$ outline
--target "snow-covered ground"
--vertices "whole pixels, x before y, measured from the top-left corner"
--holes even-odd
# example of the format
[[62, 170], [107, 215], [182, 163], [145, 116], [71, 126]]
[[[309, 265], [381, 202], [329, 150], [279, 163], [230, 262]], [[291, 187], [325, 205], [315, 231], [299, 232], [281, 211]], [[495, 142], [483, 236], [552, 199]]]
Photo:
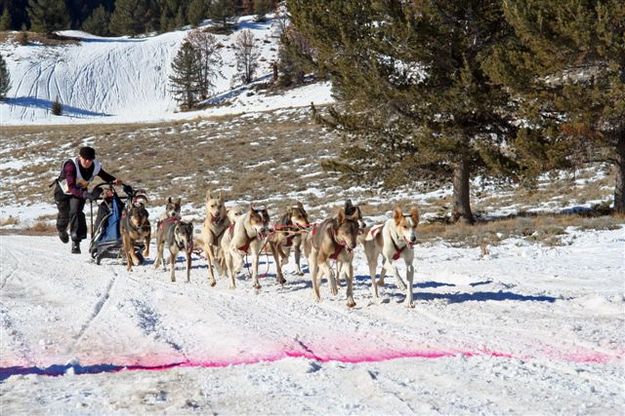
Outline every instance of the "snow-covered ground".
[[[548, 248], [518, 239], [507, 240], [482, 258], [479, 248], [453, 248], [444, 243], [418, 245], [416, 249], [415, 309], [403, 307], [403, 294], [389, 277], [381, 304], [372, 301], [366, 265], [360, 248], [356, 253], [355, 309], [346, 308], [344, 287], [334, 299], [324, 282], [322, 303], [313, 302], [308, 276], [290, 275], [284, 288], [276, 285], [272, 261], [261, 263], [262, 289], [257, 292], [241, 274], [237, 289], [230, 290], [224, 278], [214, 287], [208, 286], [205, 260], [194, 258], [190, 284], [185, 282], [182, 257], [178, 259], [177, 282], [169, 282], [169, 272], [154, 269], [151, 260], [129, 272], [116, 260], [105, 260], [98, 266], [86, 255], [69, 255], [69, 247], [53, 237], [1, 236], [0, 322], [1, 326], [0, 391], [2, 413], [103, 414], [142, 414], [147, 412], [187, 414], [623, 414], [625, 403], [623, 263], [624, 230], [582, 232], [569, 228], [562, 247]], [[286, 270], [295, 270], [292, 259]]]
[[[113, 38], [98, 37], [80, 31], [63, 31], [58, 33], [80, 39], [78, 43], [55, 47], [46, 47], [35, 44], [23, 46], [16, 43], [0, 44], [0, 51], [7, 62], [12, 84], [7, 96], [8, 100], [0, 103], [0, 125], [102, 123], [149, 122], [272, 110], [279, 108], [307, 106], [312, 102], [321, 105], [332, 102], [330, 83], [313, 84], [278, 94], [259, 94], [235, 82], [236, 66], [234, 43], [241, 30], [250, 30], [255, 37], [260, 54], [257, 75], [258, 82], [267, 81], [271, 76], [271, 63], [276, 60], [278, 48], [278, 25], [272, 20], [262, 23], [253, 22], [251, 17], [240, 18], [238, 30], [229, 35], [214, 35], [223, 47], [218, 50], [223, 60], [221, 71], [223, 76], [215, 80], [212, 101], [221, 104], [205, 110], [177, 114], [177, 105], [170, 91], [169, 79], [172, 61], [189, 30], [183, 30], [151, 36], [134, 38], [125, 37]], [[65, 111], [61, 117], [50, 114], [51, 103], [58, 98]]]
[[[276, 286], [274, 264], [263, 256], [261, 290], [256, 292], [242, 275], [235, 290], [229, 290], [225, 280], [210, 288], [205, 261], [195, 256], [190, 283], [185, 283], [181, 257], [178, 261], [178, 283], [169, 282], [169, 272], [153, 269], [154, 247], [147, 263], [129, 273], [119, 260], [109, 260], [96, 266], [87, 254], [73, 255], [57, 238], [8, 235], [6, 228], [28, 228], [41, 221], [50, 223], [56, 211], [51, 200], [18, 202], [6, 197], [0, 208], [3, 232], [0, 236], [0, 414], [325, 414], [625, 414], [625, 313], [624, 286], [625, 228], [609, 231], [581, 231], [569, 227], [562, 246], [546, 247], [520, 239], [505, 240], [483, 257], [479, 248], [456, 248], [443, 242], [418, 244], [416, 248], [415, 309], [407, 309], [393, 279], [388, 277], [381, 304], [372, 301], [368, 273], [362, 251], [356, 250], [355, 309], [345, 307], [345, 288], [332, 298], [324, 282], [322, 303], [313, 302], [308, 276], [288, 275], [285, 287]], [[8, 101], [0, 103], [0, 125], [120, 123], [199, 118], [332, 103], [329, 83], [317, 83], [274, 95], [234, 85], [233, 35], [221, 36], [224, 77], [218, 80], [215, 100], [223, 104], [196, 112], [178, 113], [167, 84], [171, 62], [187, 30], [139, 38], [99, 38], [78, 31], [64, 34], [82, 39], [81, 43], [59, 47], [0, 45], [13, 79]], [[276, 28], [272, 22], [257, 24], [244, 17], [240, 29], [251, 29], [263, 50], [258, 82], [266, 81], [277, 52]], [[7, 170], [2, 187], [12, 186], [9, 169], [20, 171], [43, 161], [13, 157], [14, 144], [3, 144], [0, 168]], [[419, 203], [450, 193], [449, 187], [427, 194], [404, 190], [368, 198], [371, 205], [409, 198]], [[271, 195], [267, 202], [323, 194], [327, 190], [312, 187], [298, 194]], [[48, 109], [56, 96], [64, 104], [64, 116], [52, 116]], [[569, 207], [560, 201], [548, 201], [534, 209], [556, 210]], [[518, 212], [519, 207], [496, 207], [488, 213]], [[183, 210], [201, 220], [203, 213], [186, 205]], [[344, 195], [371, 193], [351, 188]], [[151, 218], [159, 216], [161, 208], [153, 207]], [[292, 258], [286, 271], [295, 270]], [[317, 211], [332, 211], [327, 205]]]

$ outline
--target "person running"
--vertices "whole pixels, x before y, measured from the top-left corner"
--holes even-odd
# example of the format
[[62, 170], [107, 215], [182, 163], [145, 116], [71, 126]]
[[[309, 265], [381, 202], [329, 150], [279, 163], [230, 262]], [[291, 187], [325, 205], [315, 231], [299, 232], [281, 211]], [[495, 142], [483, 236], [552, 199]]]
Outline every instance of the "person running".
[[[59, 238], [65, 244], [72, 238], [71, 253], [81, 254], [80, 245], [81, 240], [87, 238], [87, 225], [83, 211], [86, 200], [96, 200], [103, 190], [97, 188], [90, 192], [87, 188], [96, 176], [107, 182], [117, 185], [123, 184], [121, 180], [106, 172], [99, 161], [95, 157], [95, 150], [91, 147], [85, 146], [80, 148], [78, 157], [63, 162], [62, 168], [55, 187], [54, 196], [58, 211], [56, 223]], [[68, 224], [70, 233], [67, 232]]]

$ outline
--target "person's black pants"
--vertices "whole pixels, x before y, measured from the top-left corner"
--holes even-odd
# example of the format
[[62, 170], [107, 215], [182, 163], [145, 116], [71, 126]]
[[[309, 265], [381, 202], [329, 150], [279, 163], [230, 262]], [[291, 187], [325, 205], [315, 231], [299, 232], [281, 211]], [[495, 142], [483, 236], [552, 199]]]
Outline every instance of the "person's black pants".
[[86, 219], [83, 211], [85, 203], [84, 199], [69, 195], [64, 194], [60, 187], [56, 185], [54, 197], [58, 211], [56, 225], [58, 231], [66, 231], [69, 224], [69, 233], [72, 240], [79, 242], [83, 239], [87, 238], [87, 228]]

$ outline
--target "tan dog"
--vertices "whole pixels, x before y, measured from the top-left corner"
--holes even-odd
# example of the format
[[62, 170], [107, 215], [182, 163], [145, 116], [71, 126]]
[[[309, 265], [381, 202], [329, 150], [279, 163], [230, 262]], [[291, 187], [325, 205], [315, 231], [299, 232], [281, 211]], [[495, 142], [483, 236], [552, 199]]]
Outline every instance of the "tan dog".
[[294, 250], [294, 255], [298, 274], [303, 275], [300, 264], [302, 233], [309, 225], [308, 216], [302, 204], [298, 201], [296, 205], [287, 208], [287, 211], [274, 226], [275, 232], [270, 235], [268, 239], [268, 243], [273, 255], [276, 267], [277, 279], [280, 284], [286, 283], [282, 271], [282, 267], [288, 262], [291, 246]]
[[127, 270], [130, 271], [133, 265], [139, 265], [141, 262], [135, 251], [135, 242], [143, 241], [144, 247], [142, 255], [145, 259], [149, 254], [149, 248], [151, 237], [151, 227], [148, 219], [149, 215], [147, 211], [142, 203], [137, 203], [126, 207], [123, 211], [120, 223], [120, 229], [123, 246], [122, 248], [127, 260]]
[[226, 210], [224, 200], [223, 193], [214, 194], [209, 190], [206, 194], [206, 216], [200, 236], [206, 256], [208, 265], [208, 277], [211, 286], [215, 286], [216, 282], [213, 267], [217, 267], [220, 274], [221, 270], [219, 259], [220, 243], [225, 232], [231, 223]]
[[314, 227], [307, 237], [305, 245], [305, 253], [308, 259], [313, 288], [313, 295], [316, 301], [320, 301], [320, 283], [323, 275], [327, 275], [330, 283], [331, 293], [335, 296], [338, 292], [337, 282], [331, 267], [327, 263], [332, 259], [336, 260], [339, 270], [339, 276], [344, 273], [347, 283], [347, 306], [353, 308], [356, 304], [353, 298], [353, 250], [356, 246], [359, 227], [357, 220], [346, 217], [344, 209], [340, 209], [336, 218], [331, 218]]
[[[372, 288], [375, 299], [379, 301], [378, 286], [384, 286], [385, 272], [393, 273], [399, 288], [406, 291], [406, 297], [405, 302], [407, 307], [414, 307], [412, 290], [414, 271], [413, 261], [414, 257], [413, 245], [417, 242], [416, 230], [419, 220], [419, 210], [415, 207], [411, 208], [410, 214], [404, 215], [400, 207], [396, 207], [393, 213], [393, 218], [389, 219], [382, 225], [372, 227], [365, 239], [361, 242], [364, 248], [372, 281]], [[406, 276], [407, 284], [401, 279], [397, 267], [392, 263], [401, 258], [405, 261], [406, 267]], [[377, 260], [380, 254], [384, 257], [379, 279], [376, 283], [376, 274]]]
[[236, 287], [235, 280], [235, 274], [239, 272], [242, 264], [244, 256], [251, 252], [252, 258], [252, 271], [253, 287], [259, 290], [260, 286], [258, 279], [258, 266], [260, 253], [265, 243], [267, 235], [269, 231], [269, 216], [265, 207], [255, 207], [251, 205], [249, 210], [245, 214], [238, 217], [233, 225], [225, 232], [221, 242], [222, 257], [227, 271], [230, 277], [230, 288], [234, 289]]

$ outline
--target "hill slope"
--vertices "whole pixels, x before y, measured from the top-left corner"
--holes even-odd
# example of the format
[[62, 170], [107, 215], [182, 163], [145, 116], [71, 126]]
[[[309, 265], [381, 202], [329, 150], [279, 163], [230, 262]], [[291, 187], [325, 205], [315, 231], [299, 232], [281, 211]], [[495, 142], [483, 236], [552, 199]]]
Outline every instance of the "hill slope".
[[[330, 100], [329, 84], [290, 93], [286, 96], [274, 96], [260, 99], [244, 88], [235, 88], [236, 62], [233, 45], [241, 30], [250, 29], [257, 41], [260, 53], [260, 66], [257, 74], [259, 81], [268, 78], [272, 61], [276, 60], [278, 39], [271, 21], [256, 24], [248, 18], [241, 18], [238, 30], [229, 35], [215, 35], [223, 47], [219, 49], [223, 60], [222, 77], [216, 80], [215, 97], [225, 107], [199, 112], [175, 114], [177, 105], [169, 90], [168, 81], [171, 70], [171, 63], [188, 30], [184, 30], [139, 38], [103, 38], [76, 31], [67, 31], [59, 33], [81, 40], [60, 46], [43, 46], [34, 43], [26, 46], [11, 42], [0, 45], [0, 51], [6, 59], [12, 82], [7, 102], [0, 103], [0, 123], [7, 125], [72, 123], [81, 120], [87, 122], [130, 122], [185, 118], [206, 114], [228, 114], [310, 104], [310, 102], [324, 103]], [[58, 98], [64, 107], [64, 116], [58, 117], [50, 114], [51, 103]]]

